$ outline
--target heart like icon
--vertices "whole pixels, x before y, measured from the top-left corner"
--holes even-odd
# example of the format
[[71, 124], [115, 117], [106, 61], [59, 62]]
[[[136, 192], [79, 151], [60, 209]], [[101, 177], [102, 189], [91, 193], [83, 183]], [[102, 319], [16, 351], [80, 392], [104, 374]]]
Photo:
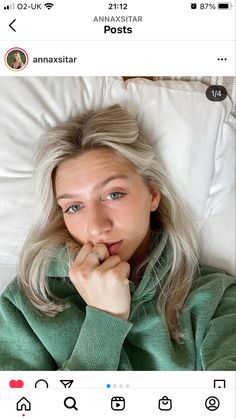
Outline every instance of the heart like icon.
[[23, 381], [21, 380], [11, 380], [9, 383], [10, 388], [22, 388], [24, 385]]

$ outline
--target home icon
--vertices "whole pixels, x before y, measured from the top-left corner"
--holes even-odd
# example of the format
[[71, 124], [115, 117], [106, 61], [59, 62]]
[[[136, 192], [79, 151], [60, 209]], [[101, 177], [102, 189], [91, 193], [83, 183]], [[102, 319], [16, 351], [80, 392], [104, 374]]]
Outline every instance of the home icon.
[[31, 403], [24, 397], [23, 397], [17, 402], [16, 406], [16, 410], [19, 411], [30, 411], [31, 409]]

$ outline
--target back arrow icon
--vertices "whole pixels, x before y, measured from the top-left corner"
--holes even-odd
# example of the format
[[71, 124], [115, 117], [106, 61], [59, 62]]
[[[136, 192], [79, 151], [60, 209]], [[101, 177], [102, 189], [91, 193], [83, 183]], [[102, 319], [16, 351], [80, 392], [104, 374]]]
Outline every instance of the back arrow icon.
[[15, 18], [9, 25], [9, 26], [12, 30], [16, 32], [16, 31], [12, 25], [12, 23], [13, 25], [16, 20]]

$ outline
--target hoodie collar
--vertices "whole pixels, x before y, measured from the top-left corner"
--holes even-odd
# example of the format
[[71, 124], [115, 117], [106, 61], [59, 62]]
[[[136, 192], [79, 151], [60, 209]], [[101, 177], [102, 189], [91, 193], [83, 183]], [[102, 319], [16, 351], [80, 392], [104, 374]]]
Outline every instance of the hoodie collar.
[[163, 281], [170, 269], [172, 264], [170, 256], [170, 249], [168, 237], [168, 233], [162, 230], [161, 232], [152, 232], [152, 239], [151, 248], [153, 249], [148, 263], [144, 272], [143, 277], [139, 284], [135, 289], [135, 284], [130, 283], [131, 292], [133, 292], [132, 298], [132, 302], [148, 300], [154, 296], [157, 292], [159, 287], [163, 286]]

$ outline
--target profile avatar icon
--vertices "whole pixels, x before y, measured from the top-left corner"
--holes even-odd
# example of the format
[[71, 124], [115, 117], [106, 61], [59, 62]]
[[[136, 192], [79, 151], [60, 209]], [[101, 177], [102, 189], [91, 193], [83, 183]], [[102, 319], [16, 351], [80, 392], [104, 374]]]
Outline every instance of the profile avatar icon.
[[27, 66], [28, 62], [28, 55], [25, 50], [24, 50], [21, 48], [13, 48], [9, 50], [8, 50], [6, 54], [5, 55], [5, 63], [8, 68], [14, 71], [20, 71], [24, 69]]
[[211, 396], [206, 399], [205, 404], [206, 408], [211, 411], [214, 411], [218, 409], [220, 405], [219, 399], [217, 397]]

